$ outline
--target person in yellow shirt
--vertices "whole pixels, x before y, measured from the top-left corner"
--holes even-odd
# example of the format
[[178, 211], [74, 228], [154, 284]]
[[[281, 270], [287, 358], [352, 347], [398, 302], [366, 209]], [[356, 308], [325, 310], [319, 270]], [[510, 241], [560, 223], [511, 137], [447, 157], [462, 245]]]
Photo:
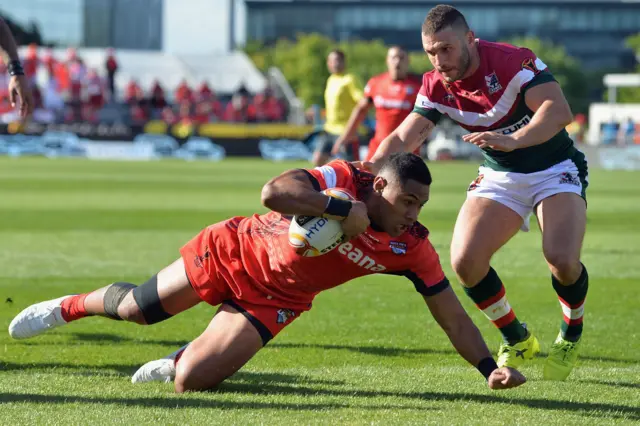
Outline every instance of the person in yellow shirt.
[[[338, 138], [345, 132], [352, 110], [363, 97], [363, 92], [356, 85], [354, 76], [345, 72], [345, 54], [340, 50], [333, 50], [327, 57], [327, 66], [331, 75], [327, 81], [325, 92], [326, 119], [323, 130], [317, 136], [316, 146], [312, 161], [316, 167], [326, 164], [330, 159], [333, 146]], [[352, 161], [358, 159], [358, 142], [347, 144], [344, 154], [345, 160]]]

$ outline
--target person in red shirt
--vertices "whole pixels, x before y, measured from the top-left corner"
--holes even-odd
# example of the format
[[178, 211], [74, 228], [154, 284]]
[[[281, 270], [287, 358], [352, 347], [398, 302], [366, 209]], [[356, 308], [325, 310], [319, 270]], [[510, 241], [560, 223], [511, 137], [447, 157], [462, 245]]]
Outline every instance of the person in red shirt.
[[[272, 210], [266, 214], [232, 218], [207, 227], [181, 248], [181, 257], [140, 286], [129, 283], [116, 283], [89, 293], [64, 297], [32, 305], [21, 312], [9, 325], [12, 338], [25, 339], [91, 315], [97, 315], [144, 324], [157, 323], [203, 302], [220, 308], [205, 331], [191, 343], [172, 357], [147, 363], [133, 377], [132, 382], [175, 379], [176, 392], [208, 389], [220, 383], [248, 361], [269, 341], [311, 307], [316, 294], [356, 278], [377, 273], [404, 276], [410, 280], [461, 356], [481, 371], [492, 388], [515, 387], [526, 380], [516, 369], [498, 369], [481, 335], [461, 305], [443, 272], [438, 255], [428, 239], [428, 230], [417, 221], [421, 208], [429, 199], [431, 175], [427, 166], [419, 157], [409, 153], [400, 153], [391, 157], [376, 176], [356, 168], [351, 164], [339, 159], [313, 170], [295, 169], [286, 172], [268, 182], [262, 189], [262, 204]], [[292, 215], [320, 216], [341, 221], [346, 240], [333, 250], [319, 257], [301, 257], [289, 243], [288, 230]], [[355, 201], [342, 200], [324, 195], [321, 190], [336, 187], [342, 188], [355, 196]]]
[[388, 51], [386, 61], [388, 71], [373, 77], [368, 81], [364, 91], [365, 95], [353, 110], [344, 134], [335, 143], [332, 152], [336, 156], [347, 143], [355, 138], [357, 129], [366, 117], [371, 107], [375, 107], [376, 128], [374, 137], [370, 142], [366, 161], [370, 160], [379, 145], [412, 111], [422, 83], [422, 77], [408, 72], [409, 59], [406, 51], [401, 46], [391, 46]]
[[115, 51], [112, 47], [106, 50], [107, 58], [105, 62], [105, 67], [107, 74], [108, 87], [111, 99], [115, 99], [115, 76], [119, 67], [117, 61], [115, 57]]
[[182, 80], [180, 84], [176, 89], [174, 97], [175, 97], [175, 103], [191, 102], [194, 100], [193, 93], [186, 80]]

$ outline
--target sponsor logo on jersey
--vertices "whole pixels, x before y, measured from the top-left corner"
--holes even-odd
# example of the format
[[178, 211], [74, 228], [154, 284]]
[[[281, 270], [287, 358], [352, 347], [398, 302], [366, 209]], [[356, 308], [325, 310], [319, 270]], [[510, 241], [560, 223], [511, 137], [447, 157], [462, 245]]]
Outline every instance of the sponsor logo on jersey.
[[377, 108], [398, 109], [412, 109], [412, 104], [405, 100], [400, 100], [388, 99], [381, 96], [374, 96], [374, 104]]
[[490, 74], [491, 75], [485, 76], [485, 81], [489, 90], [489, 94], [494, 94], [502, 89], [502, 87], [495, 72], [495, 71]]
[[572, 174], [568, 172], [564, 172], [560, 174], [559, 184], [568, 184], [580, 187], [580, 182], [578, 178]]
[[339, 253], [347, 257], [351, 261], [361, 267], [369, 271], [374, 272], [380, 272], [386, 270], [386, 267], [377, 263], [374, 259], [365, 254], [359, 249], [353, 246], [353, 244], [349, 242], [345, 242], [338, 247]]
[[276, 322], [279, 324], [283, 324], [290, 320], [291, 318], [295, 317], [295, 312], [291, 310], [287, 309], [280, 309], [277, 311], [277, 315]]
[[444, 101], [450, 104], [454, 104], [455, 102], [455, 98], [453, 94], [449, 93], [447, 93], [444, 97]]
[[205, 252], [203, 256], [197, 255], [195, 256], [194, 261], [195, 266], [199, 268], [203, 268], [203, 261], [206, 261], [211, 255], [210, 250], [208, 246], [205, 246]]
[[393, 253], [397, 255], [402, 255], [406, 254], [407, 250], [407, 244], [403, 242], [391, 241], [390, 242], [390, 247]]
[[415, 89], [413, 87], [409, 86], [406, 89], [406, 93], [407, 95], [411, 95], [415, 93]]
[[540, 71], [537, 67], [534, 59], [532, 58], [526, 58], [522, 63], [522, 69], [526, 69], [531, 71], [535, 74], [537, 75]]
[[531, 120], [529, 116], [525, 115], [521, 120], [507, 127], [499, 129], [493, 130], [492, 131], [497, 133], [501, 133], [507, 135], [513, 133], [523, 127], [527, 125]]

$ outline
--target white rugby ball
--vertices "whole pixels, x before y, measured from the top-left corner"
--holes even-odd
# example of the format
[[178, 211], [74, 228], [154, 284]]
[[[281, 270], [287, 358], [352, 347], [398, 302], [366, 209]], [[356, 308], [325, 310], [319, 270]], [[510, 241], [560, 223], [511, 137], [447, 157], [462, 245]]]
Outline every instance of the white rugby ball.
[[[306, 257], [316, 257], [327, 253], [334, 249], [343, 242], [343, 236], [341, 221], [319, 217], [297, 215], [292, 218], [288, 235], [290, 244], [296, 251], [300, 255]], [[338, 188], [333, 188], [322, 191], [322, 193], [332, 197], [347, 200], [354, 200], [354, 197], [344, 189]]]

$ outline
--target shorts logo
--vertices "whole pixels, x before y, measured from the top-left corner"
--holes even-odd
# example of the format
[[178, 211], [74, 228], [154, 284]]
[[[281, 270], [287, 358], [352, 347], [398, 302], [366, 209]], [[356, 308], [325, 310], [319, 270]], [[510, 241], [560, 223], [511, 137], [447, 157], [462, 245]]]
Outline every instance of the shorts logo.
[[489, 94], [494, 94], [502, 89], [502, 87], [495, 72], [495, 71], [490, 74], [491, 75], [485, 76], [485, 81], [489, 90]]
[[476, 188], [480, 186], [480, 184], [484, 177], [484, 175], [480, 174], [470, 185], [468, 188], [468, 191], [472, 191], [476, 189]]
[[287, 309], [279, 309], [277, 312], [277, 317], [276, 322], [279, 324], [283, 324], [290, 320], [291, 318], [295, 317], [295, 312], [291, 310]]
[[407, 244], [403, 242], [391, 241], [390, 242], [390, 247], [393, 253], [397, 255], [402, 255], [406, 254], [407, 250]]
[[207, 260], [211, 255], [210, 251], [208, 246], [205, 246], [205, 252], [203, 256], [197, 255], [195, 257], [194, 262], [195, 266], [199, 268], [203, 268], [203, 261]]
[[568, 184], [572, 185], [580, 187], [579, 186], [581, 185], [579, 179], [575, 176], [568, 172], [563, 172], [562, 174], [561, 172], [559, 183], [562, 184]]
[[522, 69], [526, 69], [532, 71], [536, 76], [540, 71], [535, 64], [535, 60], [531, 58], [526, 58], [522, 63]]

